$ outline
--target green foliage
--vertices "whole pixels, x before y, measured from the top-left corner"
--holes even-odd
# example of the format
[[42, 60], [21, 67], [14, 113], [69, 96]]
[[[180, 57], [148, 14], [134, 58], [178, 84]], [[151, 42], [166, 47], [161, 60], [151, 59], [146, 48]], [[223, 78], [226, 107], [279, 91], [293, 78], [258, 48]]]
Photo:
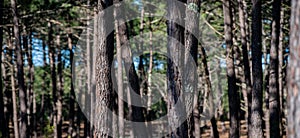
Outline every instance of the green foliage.
[[49, 137], [51, 137], [54, 131], [54, 126], [51, 125], [49, 120], [44, 128], [43, 127], [44, 136], [48, 138]]

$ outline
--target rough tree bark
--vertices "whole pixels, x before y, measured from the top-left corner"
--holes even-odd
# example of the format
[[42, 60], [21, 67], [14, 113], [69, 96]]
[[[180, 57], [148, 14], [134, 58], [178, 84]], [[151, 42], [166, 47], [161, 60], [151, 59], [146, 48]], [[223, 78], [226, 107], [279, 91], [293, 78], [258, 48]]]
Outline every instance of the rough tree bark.
[[[198, 93], [197, 84], [197, 69], [198, 63], [197, 61], [198, 45], [199, 27], [199, 20], [198, 18], [200, 14], [200, 0], [187, 0], [187, 4], [186, 13], [187, 17], [186, 15], [185, 32], [185, 47], [184, 68], [185, 66], [184, 72], [184, 76], [187, 78], [183, 81], [186, 81], [192, 84], [192, 86], [186, 85], [182, 86], [184, 87], [186, 86], [190, 87], [187, 92], [190, 92], [194, 95], [190, 97], [194, 99], [187, 99], [191, 102], [191, 107], [193, 107], [191, 117], [190, 116], [188, 121], [189, 129], [189, 136], [194, 136], [192, 137], [200, 138], [200, 116], [198, 107], [199, 101], [198, 97], [199, 97]], [[195, 68], [194, 68], [188, 64], [194, 63], [196, 64]]]
[[300, 19], [300, 5], [299, 1], [295, 0], [292, 0], [291, 12], [290, 35], [290, 59], [288, 69], [288, 75], [287, 79], [288, 85], [287, 83], [288, 89], [288, 105], [289, 109], [288, 116], [288, 134], [289, 138], [296, 138], [300, 137], [300, 132], [299, 134], [300, 126], [300, 119], [299, 121], [300, 111], [299, 113], [300, 108], [298, 107], [300, 104], [300, 92], [299, 94], [300, 88], [299, 80], [300, 72], [300, 63], [299, 65], [300, 59], [300, 23], [299, 25]]
[[231, 1], [229, 0], [223, 0], [223, 7], [224, 17], [225, 31], [226, 51], [226, 63], [227, 67], [228, 87], [229, 106], [230, 114], [230, 134], [229, 134], [231, 138], [238, 138], [240, 135], [239, 131], [240, 127], [239, 120], [239, 115], [238, 117], [240, 107], [238, 99], [239, 95], [237, 91], [235, 73], [234, 61], [233, 52], [233, 46], [232, 27], [232, 18]]
[[17, 5], [16, 0], [11, 0], [11, 5], [13, 16], [14, 32], [15, 42], [15, 51], [17, 59], [17, 76], [18, 84], [19, 96], [20, 114], [20, 127], [19, 125], [20, 136], [21, 138], [25, 138], [28, 137], [27, 126], [27, 116], [26, 109], [27, 111], [26, 102], [26, 94], [24, 80], [24, 71], [23, 60], [22, 49], [20, 41], [19, 22], [18, 14], [17, 9]]
[[98, 0], [98, 16], [97, 14], [99, 20], [98, 27], [99, 34], [97, 39], [99, 43], [97, 44], [96, 67], [95, 65], [96, 73], [96, 94], [95, 92], [96, 99], [95, 101], [94, 128], [95, 126], [94, 135], [95, 138], [100, 137], [108, 137], [111, 133], [111, 124], [112, 120], [110, 111], [107, 110], [112, 109], [112, 96], [113, 90], [111, 74], [111, 70], [114, 52], [114, 32], [108, 32], [108, 28], [112, 28], [114, 25], [113, 21], [105, 17], [113, 17], [111, 13], [103, 11], [104, 9], [113, 4], [113, 0], [105, 0], [107, 1]]
[[281, 136], [280, 135], [280, 107], [279, 90], [279, 86], [278, 81], [279, 77], [278, 64], [279, 64], [278, 55], [279, 37], [280, 33], [280, 18], [281, 0], [274, 0], [273, 2], [272, 17], [273, 18], [272, 23], [272, 34], [271, 39], [270, 58], [270, 62], [269, 83], [269, 102], [270, 122], [270, 137], [272, 138]]
[[261, 0], [252, 0], [252, 36], [251, 40], [252, 66], [252, 72], [253, 83], [252, 96], [251, 117], [251, 126], [250, 137], [254, 137], [261, 138], [263, 137], [262, 124], [263, 111], [262, 110], [262, 89], [263, 91], [262, 84], [263, 84], [262, 77], [262, 37], [262, 30], [261, 9]]
[[183, 98], [182, 83], [181, 85], [183, 75], [182, 68], [182, 61], [184, 54], [183, 48], [181, 48], [184, 43], [184, 28], [178, 24], [184, 25], [183, 21], [185, 12], [181, 9], [179, 4], [184, 0], [178, 1], [167, 0], [167, 16], [170, 18], [167, 22], [167, 30], [168, 38], [167, 51], [168, 55], [167, 66], [167, 82], [168, 87], [167, 91], [168, 97], [168, 119], [169, 127], [171, 130], [171, 137], [177, 137], [175, 138], [184, 137], [188, 137], [188, 127], [184, 117], [186, 116], [186, 112], [184, 106], [185, 102]]

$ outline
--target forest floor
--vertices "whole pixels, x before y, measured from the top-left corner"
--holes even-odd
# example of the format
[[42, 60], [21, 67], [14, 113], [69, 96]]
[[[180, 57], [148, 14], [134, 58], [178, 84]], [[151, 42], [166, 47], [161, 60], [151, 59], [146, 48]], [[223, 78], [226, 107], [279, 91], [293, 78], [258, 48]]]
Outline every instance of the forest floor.
[[[229, 131], [230, 125], [229, 121], [223, 121], [225, 122], [218, 121], [217, 124], [220, 138], [228, 138], [229, 136]], [[211, 126], [210, 122], [209, 121], [207, 122], [201, 122], [201, 137], [204, 138], [210, 138], [211, 134], [210, 126]], [[167, 128], [163, 128], [166, 125], [162, 125], [158, 122], [153, 122], [152, 126], [153, 125], [160, 125], [163, 127], [161, 128], [161, 126], [158, 132], [155, 136], [152, 137], [163, 137], [164, 134], [166, 137], [169, 137], [165, 135], [166, 133], [166, 131], [161, 131], [163, 130], [167, 130]], [[247, 138], [247, 127], [246, 122], [247, 121], [243, 120], [241, 122], [241, 134], [240, 138]], [[48, 132], [48, 134], [44, 133], [43, 135], [42, 130], [39, 126], [37, 129], [38, 133], [38, 138], [45, 138], [49, 137], [49, 138], [53, 137], [53, 132]], [[68, 121], [64, 121], [62, 126], [63, 130], [62, 138], [68, 138], [68, 129], [69, 123]], [[78, 130], [80, 134], [80, 138], [84, 138], [84, 123], [81, 123], [80, 125], [80, 129]], [[13, 132], [13, 126], [10, 122], [10, 137], [14, 137]], [[126, 129], [125, 134], [126, 138], [130, 136], [130, 132], [129, 129]], [[286, 138], [285, 136], [282, 138]]]

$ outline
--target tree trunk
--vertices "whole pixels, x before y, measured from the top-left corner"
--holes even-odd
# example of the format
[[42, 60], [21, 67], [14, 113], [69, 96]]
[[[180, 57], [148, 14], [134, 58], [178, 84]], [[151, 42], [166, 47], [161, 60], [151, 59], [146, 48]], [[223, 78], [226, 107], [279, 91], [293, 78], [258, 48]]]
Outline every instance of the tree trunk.
[[20, 117], [20, 127], [19, 125], [20, 136], [21, 138], [25, 138], [28, 137], [27, 126], [27, 116], [26, 109], [27, 111], [26, 102], [26, 94], [24, 80], [24, 75], [23, 60], [22, 49], [20, 41], [19, 22], [18, 14], [17, 9], [17, 5], [16, 0], [11, 0], [11, 5], [13, 16], [14, 31], [15, 43], [15, 50], [17, 58], [17, 76], [19, 93]]
[[18, 119], [17, 104], [16, 90], [14, 89], [16, 88], [15, 85], [14, 68], [10, 63], [9, 67], [10, 66], [12, 71], [11, 78], [12, 93], [13, 107], [13, 120], [14, 132], [14, 136], [15, 138], [19, 138], [20, 137], [19, 132], [18, 123]]
[[[152, 132], [153, 134], [152, 121], [152, 116], [153, 114], [151, 112], [152, 98], [153, 96], [152, 91], [153, 87], [152, 83], [152, 79], [153, 61], [153, 30], [152, 25], [153, 17], [150, 17], [149, 20], [149, 52], [149, 64], [147, 80], [147, 98], [148, 96], [147, 103], [147, 124], [148, 132]], [[152, 134], [149, 136], [152, 137]], [[151, 12], [150, 15], [151, 16], [152, 16]]]
[[91, 128], [90, 129], [90, 134], [92, 138], [94, 135], [94, 117], [95, 111], [93, 109], [95, 108], [95, 104], [96, 86], [96, 78], [95, 73], [96, 75], [96, 70], [95, 65], [96, 67], [96, 59], [94, 58], [97, 54], [98, 45], [99, 43], [98, 36], [99, 34], [98, 23], [97, 8], [99, 7], [94, 7], [93, 27], [94, 28], [93, 33], [93, 43], [92, 52], [93, 58], [91, 66], [91, 71], [92, 69], [91, 76], [91, 89], [90, 93], [91, 97], [90, 110], [90, 124]]
[[186, 120], [185, 122], [186, 111], [184, 107], [185, 103], [183, 96], [182, 85], [181, 83], [183, 74], [182, 69], [182, 60], [184, 57], [183, 52], [183, 48], [179, 45], [184, 45], [184, 28], [179, 25], [178, 21], [181, 21], [181, 25], [183, 25], [182, 18], [185, 12], [180, 11], [179, 3], [184, 1], [177, 1], [167, 0], [167, 16], [170, 18], [167, 22], [167, 30], [168, 38], [167, 51], [168, 55], [167, 66], [167, 77], [168, 87], [167, 91], [168, 95], [168, 119], [169, 127], [171, 130], [171, 137], [177, 137], [175, 138], [184, 137], [188, 137], [188, 128]]
[[[43, 128], [44, 128], [44, 116], [45, 112], [47, 109], [47, 101], [45, 101], [49, 94], [48, 95], [47, 89], [49, 85], [48, 81], [45, 79], [43, 79], [42, 90], [43, 90], [41, 98], [41, 103], [39, 104], [41, 104], [40, 108], [39, 113], [40, 122], [43, 122], [39, 125]], [[48, 73], [47, 72], [46, 70], [47, 66], [46, 47], [46, 43], [43, 39], [42, 45], [43, 55], [43, 73], [42, 78], [46, 78]], [[43, 130], [42, 132], [44, 132]]]
[[74, 81], [73, 74], [73, 56], [74, 56], [72, 44], [72, 35], [70, 32], [68, 35], [68, 47], [70, 54], [71, 71], [71, 86], [69, 100], [69, 110], [70, 108], [69, 115], [69, 123], [68, 134], [70, 137], [74, 137], [78, 134], [76, 134], [75, 121], [74, 123], [76, 113], [75, 112], [75, 102], [76, 98], [75, 97], [74, 84], [72, 82]]
[[[124, 35], [119, 32], [119, 25], [124, 22], [124, 19], [122, 17], [122, 13], [124, 9], [120, 6], [120, 2], [122, 2], [122, 0], [118, 0], [116, 4], [115, 11], [115, 16], [116, 22], [115, 20], [116, 38], [117, 56], [117, 64], [118, 62], [117, 74], [118, 80], [117, 78], [118, 92], [118, 112], [119, 122], [118, 120], [119, 136], [120, 138], [124, 138], [125, 132], [124, 116], [124, 100], [123, 102], [124, 96], [122, 95], [124, 95], [123, 76], [123, 70], [122, 55], [121, 42], [120, 38], [123, 37], [120, 35]], [[123, 29], [122, 31], [124, 31]]]
[[292, 0], [291, 12], [291, 16], [290, 33], [290, 51], [291, 53], [289, 57], [288, 76], [287, 78], [288, 84], [287, 83], [288, 89], [288, 100], [287, 98], [289, 110], [288, 115], [288, 134], [289, 138], [296, 138], [300, 137], [300, 132], [299, 134], [300, 126], [300, 119], [299, 121], [300, 111], [299, 113], [300, 108], [298, 107], [300, 104], [299, 95], [300, 87], [299, 83], [300, 69], [300, 63], [299, 65], [300, 59], [300, 46], [299, 48], [300, 42], [300, 23], [299, 25], [300, 19], [300, 5], [299, 1], [295, 0]]
[[230, 137], [233, 138], [237, 138], [240, 136], [239, 129], [240, 129], [239, 118], [238, 113], [239, 115], [239, 95], [237, 91], [234, 65], [233, 48], [232, 26], [232, 18], [231, 1], [229, 0], [223, 0], [224, 24], [225, 22], [225, 31], [226, 51], [226, 63], [227, 67], [228, 87], [229, 106], [230, 114]]
[[[190, 103], [191, 107], [193, 107], [191, 116], [188, 121], [189, 131], [189, 136], [194, 136], [192, 137], [200, 138], [200, 128], [199, 124], [200, 116], [198, 106], [199, 100], [198, 98], [199, 96], [197, 88], [197, 68], [198, 64], [197, 60], [198, 46], [198, 38], [197, 38], [199, 34], [198, 29], [199, 31], [199, 22], [198, 17], [200, 14], [200, 0], [187, 0], [187, 5], [194, 5], [197, 7], [197, 11], [193, 11], [193, 9], [186, 8], [186, 12], [185, 14], [190, 16], [186, 16], [185, 31], [185, 48], [184, 67], [186, 67], [184, 70], [184, 74], [187, 78], [183, 81], [187, 81], [187, 82], [192, 84], [192, 85], [187, 92], [191, 92], [193, 95], [190, 97], [193, 99], [185, 99], [193, 103]], [[188, 65], [195, 62], [196, 66]], [[182, 87], [188, 86], [190, 85], [185, 85]]]
[[203, 65], [203, 72], [204, 72], [203, 76], [203, 80], [205, 84], [204, 86], [205, 88], [205, 93], [207, 93], [207, 96], [204, 97], [207, 98], [208, 96], [209, 104], [209, 113], [211, 125], [211, 137], [215, 138], [219, 138], [219, 134], [217, 128], [216, 120], [214, 114], [215, 109], [214, 106], [212, 88], [210, 78], [209, 67], [208, 69], [207, 58], [206, 52], [204, 48], [201, 45], [199, 53], [202, 56], [201, 61]]
[[59, 130], [57, 122], [57, 109], [56, 105], [57, 101], [57, 82], [56, 73], [55, 56], [55, 52], [56, 54], [55, 47], [53, 41], [53, 32], [52, 23], [49, 22], [48, 25], [49, 32], [48, 33], [48, 38], [49, 56], [50, 68], [51, 72], [52, 92], [53, 101], [52, 105], [53, 107], [52, 111], [53, 121], [54, 133], [54, 137], [57, 138], [61, 136], [58, 133]]
[[[124, 18], [121, 13], [117, 11], [119, 17], [117, 17], [119, 26], [118, 27], [118, 34], [120, 38], [120, 44], [122, 48], [122, 58], [124, 62], [125, 72], [126, 70], [126, 75], [128, 79], [129, 90], [131, 103], [135, 102], [135, 105], [141, 105], [141, 100], [139, 95], [141, 95], [140, 90], [139, 79], [133, 64], [131, 55], [129, 49], [129, 40], [127, 34], [128, 34], [128, 30], [126, 25], [124, 22]], [[141, 122], [145, 122], [145, 118], [143, 114], [143, 108], [137, 106], [131, 105], [132, 113], [131, 121], [135, 122], [139, 122], [139, 124], [137, 124], [133, 123], [132, 127], [134, 136], [137, 137], [148, 137], [145, 124]]]
[[252, 67], [253, 75], [252, 73], [253, 81], [252, 97], [251, 116], [251, 126], [250, 137], [254, 137], [261, 138], [263, 137], [262, 124], [262, 119], [263, 115], [262, 108], [262, 83], [263, 85], [262, 76], [262, 50], [261, 52], [262, 46], [262, 30], [261, 9], [261, 0], [252, 0], [253, 5], [252, 8], [252, 43], [251, 47], [252, 51]]
[[96, 67], [96, 97], [95, 106], [94, 111], [95, 109], [95, 114], [94, 119], [95, 125], [94, 138], [101, 137], [109, 137], [111, 133], [111, 124], [112, 118], [109, 109], [112, 109], [112, 96], [113, 90], [111, 74], [111, 70], [114, 52], [114, 32], [108, 32], [108, 28], [112, 28], [114, 24], [111, 20], [108, 20], [107, 16], [111, 16], [112, 13], [103, 12], [101, 11], [113, 4], [113, 0], [104, 1], [98, 0], [98, 9], [99, 11], [97, 16], [100, 18], [98, 26], [99, 32], [98, 40], [99, 44], [97, 46], [96, 65], [100, 67]]
[[[91, 137], [90, 132], [91, 127], [90, 122], [91, 122], [90, 118], [91, 114], [91, 108], [90, 106], [92, 98], [91, 99], [92, 87], [92, 80], [93, 62], [93, 52], [91, 43], [90, 38], [91, 40], [90, 22], [90, 16], [88, 12], [87, 14], [87, 21], [86, 36], [86, 47], [87, 51], [86, 55], [87, 59], [87, 93], [85, 101], [85, 112], [87, 112], [85, 119], [84, 132], [84, 137], [89, 138]], [[70, 41], [68, 44], [70, 52], [73, 54], [72, 48], [72, 44], [71, 39]], [[87, 0], [87, 6], [90, 6], [90, 0]], [[71, 54], [70, 57], [70, 63], [74, 63], [73, 62], [73, 56], [71, 61]], [[73, 75], [72, 69], [73, 65], [71, 64], [71, 74]], [[73, 88], [73, 84], [71, 84], [71, 89], [75, 89]], [[72, 106], [71, 102], [70, 104], [70, 108]], [[70, 126], [69, 129], [71, 128], [72, 130], [72, 126]], [[72, 79], [74, 77], [71, 77], [71, 81]], [[70, 120], [71, 122], [71, 117]], [[70, 39], [72, 38], [68, 38]]]
[[132, 111], [132, 119], [131, 121], [135, 122], [139, 122], [139, 124], [137, 124], [133, 123], [132, 127], [134, 136], [137, 137], [148, 137], [145, 124], [141, 122], [145, 122], [145, 118], [143, 114], [143, 107], [135, 106], [136, 105], [143, 105], [141, 103], [140, 94], [141, 96], [140, 90], [139, 79], [133, 64], [132, 59], [128, 46], [128, 39], [125, 32], [126, 32], [126, 27], [124, 23], [122, 27], [119, 26], [119, 30], [122, 35], [120, 35], [124, 38], [121, 38], [121, 46], [125, 47], [123, 48], [122, 49], [122, 54], [124, 62], [125, 67], [126, 75], [128, 79], [129, 91], [131, 97], [130, 98], [132, 104], [134, 103], [134, 105], [131, 105]]
[[[1, 76], [0, 81], [0, 85], [1, 83], [0, 88], [0, 115], [3, 117], [0, 117], [0, 126], [1, 136], [3, 137], [7, 137], [6, 120], [4, 113], [4, 103], [3, 90], [2, 71], [2, 57], [3, 41], [3, 27], [0, 27], [0, 46], [1, 44], [0, 51], [0, 78]], [[3, 6], [4, 0], [0, 0], [0, 25], [3, 25], [3, 8], [2, 10]]]
[[57, 62], [58, 62], [57, 66], [58, 84], [57, 99], [56, 103], [57, 113], [57, 133], [58, 137], [61, 137], [62, 135], [62, 108], [63, 100], [62, 102], [63, 88], [63, 69], [62, 58], [61, 47], [62, 49], [60, 42], [60, 35], [59, 33], [56, 37], [57, 55]]
[[246, 8], [245, 6], [244, 8], [244, 0], [238, 0], [239, 12], [239, 18], [241, 34], [242, 53], [243, 54], [244, 76], [245, 80], [246, 90], [247, 95], [245, 99], [245, 104], [247, 108], [246, 114], [247, 118], [247, 125], [248, 133], [246, 134], [249, 134], [251, 127], [250, 129], [251, 123], [251, 116], [250, 118], [251, 112], [252, 97], [251, 90], [252, 92], [251, 77], [249, 61], [249, 55], [248, 57], [249, 52], [247, 48], [248, 48], [248, 43], [247, 36], [246, 32], [247, 32], [246, 26], [246, 22], [247, 18], [244, 16], [244, 12]]
[[280, 27], [280, 18], [281, 0], [274, 0], [273, 3], [272, 15], [273, 19], [272, 24], [272, 33], [271, 44], [270, 55], [270, 59], [269, 88], [269, 101], [270, 121], [270, 137], [272, 138], [281, 136], [280, 135], [280, 107], [279, 90], [278, 77], [279, 79], [278, 70], [278, 61], [279, 63], [278, 56], [278, 47], [279, 43]]
[[8, 38], [6, 39], [7, 47], [3, 50], [7, 51], [4, 53], [4, 57], [5, 61], [3, 63], [7, 62], [8, 64], [3, 64], [4, 68], [3, 74], [4, 80], [4, 101], [4, 117], [6, 120], [5, 124], [5, 128], [2, 130], [6, 130], [7, 131], [3, 132], [3, 136], [9, 136], [9, 121], [11, 118], [13, 109], [12, 104], [12, 89], [11, 82], [12, 68], [11, 68], [9, 64], [13, 64], [12, 63], [12, 55], [13, 47], [11, 35], [9, 30], [8, 34]]
[[283, 94], [284, 87], [285, 87], [283, 83], [284, 83], [284, 74], [283, 70], [284, 66], [283, 52], [284, 48], [283, 38], [284, 32], [283, 33], [284, 21], [284, 13], [285, 9], [283, 8], [281, 8], [280, 15], [280, 34], [279, 39], [278, 56], [278, 75], [279, 73], [278, 78], [279, 93], [280, 99], [280, 120], [281, 132], [281, 136], [285, 135], [284, 134], [285, 128], [283, 121], [283, 120], [285, 117], [285, 112], [284, 114], [285, 107], [283, 103], [284, 97], [284, 92]]

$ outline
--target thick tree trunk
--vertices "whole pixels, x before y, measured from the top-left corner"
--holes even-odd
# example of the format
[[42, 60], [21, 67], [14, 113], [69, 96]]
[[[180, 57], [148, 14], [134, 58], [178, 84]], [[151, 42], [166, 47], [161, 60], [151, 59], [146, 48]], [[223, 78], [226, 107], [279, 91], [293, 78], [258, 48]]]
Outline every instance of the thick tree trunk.
[[184, 28], [177, 22], [181, 21], [181, 25], [183, 25], [184, 12], [180, 11], [180, 7], [179, 3], [184, 1], [177, 1], [167, 0], [167, 16], [171, 19], [167, 21], [167, 30], [168, 38], [167, 51], [168, 55], [167, 66], [167, 77], [168, 87], [167, 91], [168, 95], [168, 119], [169, 127], [171, 130], [171, 137], [177, 137], [175, 138], [184, 137], [188, 137], [188, 128], [186, 120], [185, 122], [186, 111], [184, 106], [185, 104], [182, 88], [182, 76], [184, 75], [182, 71], [182, 60], [184, 57], [184, 52], [182, 47], [181, 49], [181, 45], [184, 45]]
[[288, 116], [288, 134], [289, 138], [299, 138], [300, 136], [299, 129], [300, 131], [300, 119], [299, 121], [300, 111], [299, 113], [300, 108], [298, 107], [300, 104], [300, 92], [299, 94], [300, 88], [299, 82], [300, 70], [300, 63], [299, 65], [300, 59], [300, 46], [299, 48], [300, 42], [300, 23], [299, 25], [300, 19], [300, 5], [299, 1], [295, 0], [292, 0], [291, 12], [290, 37], [290, 51], [291, 53], [289, 57], [288, 76], [287, 78], [288, 84], [287, 83], [288, 89], [288, 105], [289, 109]]
[[20, 41], [19, 22], [18, 14], [17, 9], [17, 5], [16, 0], [11, 0], [11, 5], [13, 16], [14, 31], [15, 43], [15, 49], [17, 60], [17, 77], [18, 83], [20, 110], [20, 127], [19, 125], [20, 136], [21, 138], [25, 138], [28, 137], [27, 126], [27, 116], [26, 109], [27, 111], [26, 102], [26, 95], [24, 77], [23, 57], [22, 53], [22, 49]]
[[95, 108], [94, 107], [95, 112], [94, 121], [95, 125], [94, 136], [95, 138], [100, 137], [109, 137], [112, 131], [111, 124], [112, 120], [111, 115], [112, 115], [109, 110], [112, 109], [112, 96], [113, 90], [111, 74], [111, 70], [114, 52], [114, 32], [108, 32], [108, 28], [112, 28], [114, 25], [113, 21], [109, 20], [104, 17], [112, 16], [112, 13], [102, 12], [105, 8], [113, 4], [113, 0], [104, 1], [98, 0], [98, 7], [99, 13], [98, 11], [99, 22], [98, 26], [99, 32], [98, 40], [99, 44], [97, 45], [96, 66], [97, 64], [96, 71], [96, 90], [95, 97], [96, 95]]
[[235, 75], [233, 51], [233, 46], [232, 27], [232, 18], [231, 1], [229, 0], [223, 0], [224, 24], [225, 22], [225, 31], [226, 51], [226, 61], [227, 67], [228, 87], [229, 106], [230, 114], [230, 137], [233, 138], [238, 138], [240, 135], [239, 131], [240, 127], [239, 118], [238, 113], [239, 115], [239, 95], [237, 91], [236, 80]]
[[[185, 89], [184, 87], [184, 90], [189, 90], [184, 93], [192, 92], [190, 93], [194, 94], [190, 97], [193, 99], [185, 99], [192, 103], [190, 103], [191, 107], [193, 107], [191, 116], [188, 121], [189, 131], [189, 137], [194, 136], [192, 137], [200, 138], [200, 128], [199, 123], [200, 117], [199, 110], [197, 105], [199, 104], [197, 84], [197, 68], [198, 64], [197, 60], [198, 46], [198, 38], [197, 38], [199, 34], [198, 29], [199, 31], [199, 22], [198, 17], [200, 14], [200, 0], [187, 0], [187, 5], [188, 5], [186, 9], [186, 15], [185, 32], [185, 48], [184, 67], [184, 72], [186, 77], [185, 81], [192, 84], [191, 88]], [[189, 5], [195, 5], [197, 9], [194, 12], [194, 9], [189, 9]], [[197, 66], [192, 66], [189, 64], [193, 64], [194, 62]], [[182, 87], [189, 86], [191, 86], [187, 84]]]
[[279, 63], [278, 56], [278, 47], [279, 43], [280, 27], [280, 16], [281, 0], [274, 0], [273, 3], [272, 15], [273, 19], [272, 24], [272, 33], [271, 44], [270, 55], [270, 59], [269, 88], [269, 101], [270, 121], [270, 137], [272, 138], [281, 136], [280, 135], [280, 107], [279, 90], [278, 77], [279, 79], [278, 70], [278, 61]]
[[263, 84], [262, 77], [262, 47], [262, 30], [261, 9], [261, 0], [252, 0], [253, 5], [252, 6], [252, 38], [251, 42], [252, 42], [251, 48], [252, 58], [252, 67], [253, 75], [252, 73], [253, 81], [252, 97], [251, 116], [251, 126], [250, 137], [254, 137], [261, 138], [263, 137], [262, 122], [263, 113], [262, 110], [262, 94], [263, 90], [262, 85]]

